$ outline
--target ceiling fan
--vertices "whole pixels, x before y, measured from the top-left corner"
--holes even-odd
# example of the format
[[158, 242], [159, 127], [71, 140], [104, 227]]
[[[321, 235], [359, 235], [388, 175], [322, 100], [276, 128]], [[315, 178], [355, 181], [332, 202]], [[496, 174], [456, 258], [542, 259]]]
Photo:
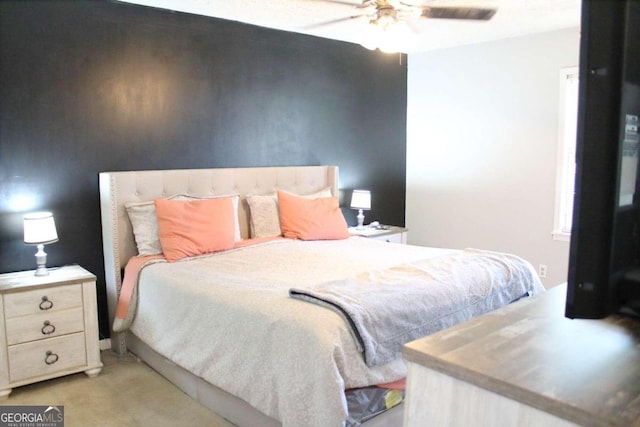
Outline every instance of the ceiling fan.
[[498, 10], [494, 8], [478, 7], [434, 6], [421, 4], [417, 4], [401, 0], [364, 0], [359, 4], [342, 0], [323, 0], [328, 2], [349, 5], [362, 12], [357, 14], [332, 20], [314, 25], [314, 27], [331, 24], [354, 19], [366, 19], [369, 25], [362, 46], [371, 49], [379, 48], [383, 51], [388, 52], [403, 50], [398, 48], [399, 40], [402, 36], [402, 32], [407, 33], [406, 28], [411, 27], [415, 33], [415, 22], [423, 18], [436, 19], [486, 21], [491, 19]]

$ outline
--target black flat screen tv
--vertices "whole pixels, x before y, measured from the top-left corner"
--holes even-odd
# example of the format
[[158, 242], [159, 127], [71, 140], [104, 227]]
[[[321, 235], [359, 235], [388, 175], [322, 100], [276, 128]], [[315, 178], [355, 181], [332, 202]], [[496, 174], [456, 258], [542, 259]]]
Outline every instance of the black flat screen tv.
[[580, 60], [580, 80], [576, 164], [576, 181], [565, 316], [571, 318], [600, 318], [619, 312], [640, 315], [640, 188], [639, 184], [640, 112], [640, 0], [584, 0], [582, 4], [582, 18]]

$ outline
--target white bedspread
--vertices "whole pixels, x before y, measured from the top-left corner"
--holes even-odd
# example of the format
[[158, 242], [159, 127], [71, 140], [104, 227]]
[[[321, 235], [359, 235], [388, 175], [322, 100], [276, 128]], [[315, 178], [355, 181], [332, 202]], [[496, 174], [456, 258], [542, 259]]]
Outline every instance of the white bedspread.
[[372, 368], [367, 367], [343, 318], [328, 309], [290, 298], [287, 293], [291, 287], [300, 288], [402, 263], [450, 254], [456, 251], [392, 244], [354, 237], [346, 240], [305, 242], [289, 240], [280, 240], [219, 254], [172, 263], [158, 263], [147, 266], [140, 274], [137, 312], [131, 330], [154, 350], [207, 381], [245, 400], [264, 413], [282, 422], [285, 427], [341, 427], [347, 415], [343, 389], [395, 381], [407, 375], [404, 362], [400, 359]]

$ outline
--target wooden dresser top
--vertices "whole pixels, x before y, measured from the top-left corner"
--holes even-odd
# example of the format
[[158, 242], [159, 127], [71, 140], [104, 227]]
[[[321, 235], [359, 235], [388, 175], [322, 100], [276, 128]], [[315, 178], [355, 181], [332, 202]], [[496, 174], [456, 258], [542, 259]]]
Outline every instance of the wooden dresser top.
[[564, 317], [566, 285], [561, 285], [533, 298], [527, 298], [496, 311], [407, 344], [402, 351], [405, 359], [534, 407], [581, 425], [590, 426], [640, 426], [640, 320], [616, 315], [600, 320], [569, 319]]

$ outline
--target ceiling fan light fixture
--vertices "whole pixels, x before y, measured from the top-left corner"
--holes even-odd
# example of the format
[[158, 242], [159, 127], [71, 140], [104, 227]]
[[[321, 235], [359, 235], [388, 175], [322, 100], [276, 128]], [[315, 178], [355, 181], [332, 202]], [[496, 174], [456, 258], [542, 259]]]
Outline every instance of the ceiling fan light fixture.
[[372, 23], [369, 24], [363, 33], [362, 46], [370, 50], [378, 49], [385, 53], [396, 53], [406, 51], [409, 47], [411, 36], [409, 26], [403, 21], [396, 21], [391, 24], [383, 27]]
[[372, 25], [378, 26], [378, 27], [384, 31], [386, 31], [392, 26], [396, 23], [396, 19], [391, 16], [387, 15], [378, 18], [373, 21], [372, 20]]
[[[363, 0], [357, 8], [365, 12], [350, 18], [363, 18], [368, 20], [368, 24], [363, 32], [361, 46], [373, 50], [377, 48], [386, 53], [408, 52], [415, 47], [416, 38], [412, 36], [409, 26], [418, 20], [426, 18], [453, 20], [487, 21], [493, 17], [497, 9], [459, 6], [429, 5], [414, 3], [415, 0]], [[335, 2], [342, 2], [345, 0], [324, 0]], [[413, 32], [418, 32], [415, 26]]]

